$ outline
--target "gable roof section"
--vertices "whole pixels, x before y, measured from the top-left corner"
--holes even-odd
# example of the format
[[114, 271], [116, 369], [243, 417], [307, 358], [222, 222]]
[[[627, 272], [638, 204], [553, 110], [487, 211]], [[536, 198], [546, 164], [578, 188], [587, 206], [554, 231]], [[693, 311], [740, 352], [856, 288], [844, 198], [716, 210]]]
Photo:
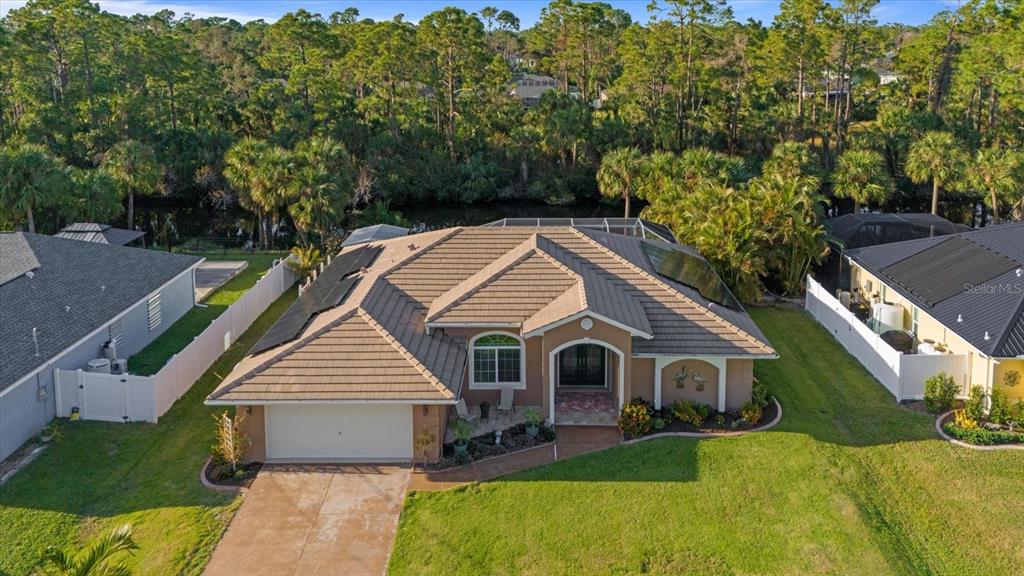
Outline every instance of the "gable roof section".
[[219, 389], [211, 396], [212, 400], [226, 402], [241, 400], [252, 402], [279, 400], [284, 397], [294, 401], [395, 400], [407, 401], [414, 398], [423, 401], [448, 400], [455, 394], [439, 382], [437, 378], [415, 362], [411, 355], [397, 340], [366, 314], [355, 311], [346, 315], [317, 338], [290, 350], [265, 368], [231, 386]]
[[[18, 269], [23, 272], [0, 285], [0, 387], [4, 390], [150, 295], [168, 282], [199, 264], [203, 259], [180, 254], [86, 242], [29, 233], [0, 233], [0, 261], [4, 262], [4, 277], [8, 276], [9, 257], [18, 264], [10, 266], [11, 274]], [[24, 274], [34, 258], [36, 264], [31, 278]], [[34, 342], [32, 333], [33, 327], [37, 330]], [[34, 354], [37, 341], [40, 353]]]
[[[846, 255], [861, 267], [888, 284], [891, 288], [984, 353], [996, 357], [1014, 357], [1024, 355], [1024, 270], [1024, 223], [1009, 223], [975, 230], [957, 235], [908, 241], [847, 251]], [[969, 253], [985, 253], [987, 266], [979, 267], [969, 260], [971, 256], [945, 257], [944, 244], [956, 238], [947, 248], [970, 246]], [[923, 285], [921, 275], [931, 278], [944, 289], [934, 301], [908, 287]], [[935, 268], [935, 262], [941, 258], [945, 265]]]

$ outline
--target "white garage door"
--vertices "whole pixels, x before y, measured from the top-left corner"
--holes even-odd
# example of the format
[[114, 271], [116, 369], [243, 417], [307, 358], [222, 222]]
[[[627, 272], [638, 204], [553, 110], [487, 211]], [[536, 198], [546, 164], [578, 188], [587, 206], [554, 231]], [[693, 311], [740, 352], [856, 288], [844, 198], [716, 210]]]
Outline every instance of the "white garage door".
[[324, 405], [292, 405], [266, 406], [267, 459], [302, 461], [403, 461], [412, 459], [412, 405], [369, 404], [328, 404]]

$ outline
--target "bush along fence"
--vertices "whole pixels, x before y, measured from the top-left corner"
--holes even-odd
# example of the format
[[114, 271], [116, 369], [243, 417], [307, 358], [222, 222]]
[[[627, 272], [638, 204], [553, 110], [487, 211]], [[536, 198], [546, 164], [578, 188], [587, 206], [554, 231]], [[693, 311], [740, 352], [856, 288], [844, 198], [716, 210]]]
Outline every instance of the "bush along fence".
[[924, 399], [924, 382], [933, 375], [944, 372], [952, 376], [958, 387], [958, 396], [966, 396], [967, 366], [967, 356], [962, 354], [943, 354], [937, 355], [915, 354], [905, 354], [893, 348], [845, 307], [823, 287], [812, 278], [807, 276], [805, 309], [855, 358], [899, 401]]
[[174, 356], [153, 376], [92, 373], [81, 370], [54, 370], [57, 411], [58, 416], [68, 417], [76, 409], [81, 419], [121, 422], [136, 421], [156, 422], [243, 333], [267, 307], [292, 286], [297, 278], [284, 260], [276, 265], [238, 300], [229, 307], [189, 344]]

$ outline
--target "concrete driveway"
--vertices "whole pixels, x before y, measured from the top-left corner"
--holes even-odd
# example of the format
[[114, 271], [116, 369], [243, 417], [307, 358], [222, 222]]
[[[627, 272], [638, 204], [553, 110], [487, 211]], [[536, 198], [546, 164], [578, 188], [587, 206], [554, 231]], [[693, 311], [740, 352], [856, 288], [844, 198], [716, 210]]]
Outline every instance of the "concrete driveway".
[[209, 576], [232, 575], [269, 575], [384, 574], [386, 568], [410, 474], [408, 467], [365, 465], [270, 465], [263, 468], [244, 497], [243, 502], [214, 552], [204, 574]]

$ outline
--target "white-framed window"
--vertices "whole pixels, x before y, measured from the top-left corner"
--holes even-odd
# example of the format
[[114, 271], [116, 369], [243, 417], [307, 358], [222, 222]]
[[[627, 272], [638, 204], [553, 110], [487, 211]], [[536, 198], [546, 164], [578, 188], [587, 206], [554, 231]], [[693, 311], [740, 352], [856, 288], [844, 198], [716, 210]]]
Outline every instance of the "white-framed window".
[[522, 339], [512, 334], [504, 333], [486, 333], [477, 336], [471, 341], [470, 348], [472, 363], [470, 375], [470, 387], [481, 389], [507, 387], [524, 388], [525, 358]]
[[162, 323], [161, 306], [161, 297], [159, 293], [148, 299], [147, 303], [148, 313], [148, 325], [149, 331], [155, 330]]
[[911, 313], [912, 320], [911, 327], [911, 331], [915, 337], [918, 335], [919, 321], [919, 308], [916, 306], [912, 306]]

